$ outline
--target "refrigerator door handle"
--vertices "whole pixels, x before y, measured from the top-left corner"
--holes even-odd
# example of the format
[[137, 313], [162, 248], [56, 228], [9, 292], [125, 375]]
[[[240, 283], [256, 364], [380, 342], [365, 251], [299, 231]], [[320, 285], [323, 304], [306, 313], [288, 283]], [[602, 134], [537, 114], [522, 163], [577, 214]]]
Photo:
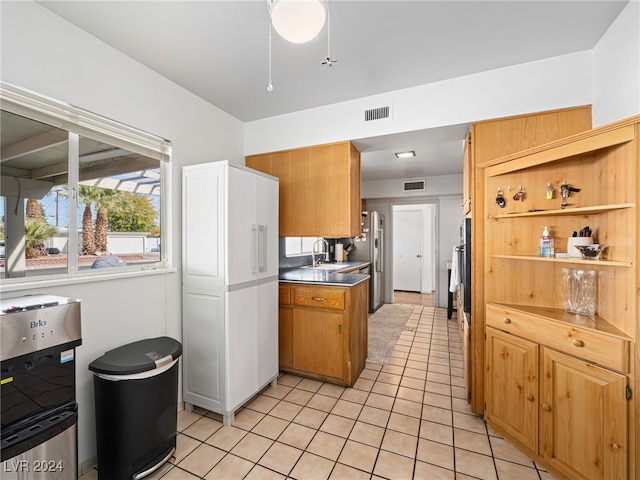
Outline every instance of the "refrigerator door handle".
[[380, 272], [384, 272], [384, 229], [378, 229], [378, 237], [380, 241], [379, 243], [378, 254], [378, 260], [377, 271]]

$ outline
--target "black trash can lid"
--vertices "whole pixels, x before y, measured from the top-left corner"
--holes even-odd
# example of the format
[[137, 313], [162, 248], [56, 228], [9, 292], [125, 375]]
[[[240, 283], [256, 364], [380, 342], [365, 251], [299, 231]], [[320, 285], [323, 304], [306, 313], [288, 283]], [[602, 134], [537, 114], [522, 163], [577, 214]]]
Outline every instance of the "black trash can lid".
[[158, 337], [138, 341], [110, 350], [89, 364], [89, 370], [97, 373], [111, 375], [127, 375], [150, 371], [163, 366], [179, 358], [182, 353], [182, 344], [173, 338], [167, 337]]

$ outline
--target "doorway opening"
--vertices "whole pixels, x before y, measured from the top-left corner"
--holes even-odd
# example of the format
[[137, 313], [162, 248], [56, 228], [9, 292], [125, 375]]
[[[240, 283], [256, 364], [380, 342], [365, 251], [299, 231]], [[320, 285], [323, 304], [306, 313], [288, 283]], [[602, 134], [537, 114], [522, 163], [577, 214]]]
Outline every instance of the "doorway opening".
[[[392, 205], [392, 224], [393, 266], [392, 279], [394, 302], [422, 304], [426, 302], [433, 305], [436, 297], [437, 274], [436, 261], [436, 205], [432, 203]], [[402, 297], [408, 301], [403, 302]]]

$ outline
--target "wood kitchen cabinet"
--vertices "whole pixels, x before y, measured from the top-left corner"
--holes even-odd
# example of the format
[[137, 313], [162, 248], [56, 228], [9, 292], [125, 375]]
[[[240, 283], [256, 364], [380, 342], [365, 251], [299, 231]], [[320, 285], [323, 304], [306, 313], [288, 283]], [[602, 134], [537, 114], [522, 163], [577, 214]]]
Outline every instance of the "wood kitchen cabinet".
[[360, 235], [361, 218], [360, 163], [360, 154], [350, 141], [269, 153], [247, 156], [245, 165], [280, 178], [280, 217], [279, 237], [313, 237], [346, 238]]
[[367, 356], [368, 331], [367, 326], [367, 300], [368, 280], [351, 287], [344, 287], [303, 284], [280, 283], [280, 369], [300, 375], [342, 385], [353, 385], [364, 368]]
[[[559, 478], [587, 480], [629, 479], [638, 477], [640, 422], [637, 413], [640, 409], [638, 374], [640, 361], [637, 345], [639, 328], [638, 311], [640, 267], [638, 257], [640, 162], [640, 115], [484, 163], [482, 174], [484, 181], [483, 277], [484, 293], [484, 412], [487, 423]], [[568, 269], [593, 271], [595, 315], [585, 315], [566, 311], [565, 277]], [[586, 225], [593, 230], [596, 242], [608, 245], [604, 258], [592, 260], [566, 256], [567, 239]], [[543, 225], [548, 225], [555, 242], [555, 252], [565, 256], [540, 257], [537, 249]], [[517, 201], [508, 196], [503, 209], [495, 201], [496, 188], [523, 185], [526, 192], [524, 199]], [[563, 181], [579, 189], [563, 201], [557, 190]], [[545, 190], [550, 182], [556, 193], [549, 199]]]

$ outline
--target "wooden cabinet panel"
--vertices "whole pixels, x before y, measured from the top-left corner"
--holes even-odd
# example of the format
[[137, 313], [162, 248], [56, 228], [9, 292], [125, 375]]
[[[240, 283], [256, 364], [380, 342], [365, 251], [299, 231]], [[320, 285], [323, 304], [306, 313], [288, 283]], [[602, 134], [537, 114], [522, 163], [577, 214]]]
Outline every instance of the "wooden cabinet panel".
[[291, 287], [288, 285], [284, 285], [280, 284], [279, 287], [279, 304], [282, 305], [289, 305], [292, 303], [291, 298]]
[[[622, 372], [628, 371], [629, 359], [629, 343], [622, 339], [596, 333], [576, 326], [567, 322], [555, 322], [541, 316], [528, 314], [520, 310], [507, 308], [499, 305], [487, 304], [487, 314], [486, 319], [487, 325], [527, 338], [589, 361], [603, 365]], [[548, 309], [548, 316], [554, 315], [560, 320], [564, 317], [576, 318], [574, 314], [566, 314], [565, 310]]]
[[307, 287], [300, 286], [292, 287], [293, 295], [293, 304], [300, 306], [307, 306], [315, 308], [342, 310], [345, 308], [345, 292], [344, 288], [318, 287], [311, 286]]
[[487, 378], [486, 394], [487, 400], [485, 417], [501, 428], [524, 445], [532, 450], [536, 450], [538, 426], [538, 344], [526, 340], [491, 328], [487, 328], [486, 353], [486, 369], [485, 374]]
[[246, 156], [246, 165], [280, 178], [280, 222], [279, 233], [280, 237], [312, 236], [338, 238], [354, 237], [360, 234], [361, 207], [360, 178], [360, 153], [349, 141], [250, 156]]
[[572, 478], [595, 480], [616, 479], [626, 479], [629, 450], [627, 434], [627, 405], [626, 396], [627, 377], [547, 349], [543, 349], [544, 373], [542, 390], [540, 451], [548, 462]]
[[344, 314], [312, 309], [293, 309], [293, 316], [293, 368], [329, 377], [344, 378]]

